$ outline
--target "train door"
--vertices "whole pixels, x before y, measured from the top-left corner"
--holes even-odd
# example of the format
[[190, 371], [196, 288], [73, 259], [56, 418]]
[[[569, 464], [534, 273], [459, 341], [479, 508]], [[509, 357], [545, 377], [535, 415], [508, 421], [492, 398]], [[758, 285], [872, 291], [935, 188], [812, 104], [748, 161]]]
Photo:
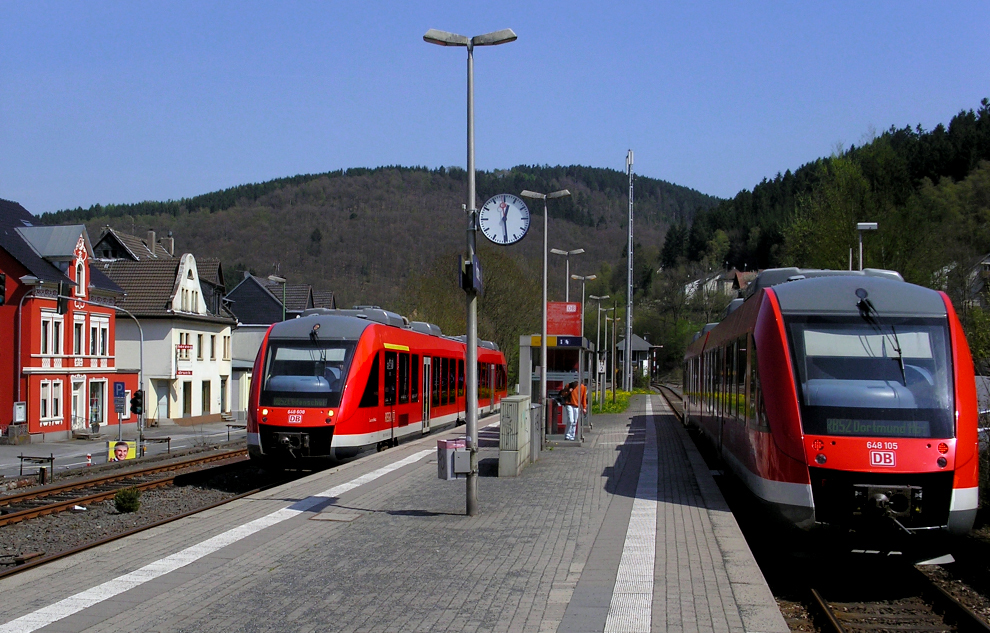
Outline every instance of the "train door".
[[495, 379], [495, 364], [487, 364], [488, 381], [489, 405], [489, 413], [494, 413], [496, 401], [495, 394], [496, 390], [495, 388], [496, 384]]
[[422, 404], [423, 408], [422, 415], [422, 431], [424, 434], [430, 432], [431, 394], [431, 386], [432, 382], [431, 371], [431, 357], [423, 355], [422, 378]]
[[395, 436], [396, 419], [397, 383], [398, 354], [394, 351], [384, 351], [384, 358], [385, 363], [384, 372], [384, 397], [385, 421], [389, 424], [390, 432], [390, 437], [394, 442]]

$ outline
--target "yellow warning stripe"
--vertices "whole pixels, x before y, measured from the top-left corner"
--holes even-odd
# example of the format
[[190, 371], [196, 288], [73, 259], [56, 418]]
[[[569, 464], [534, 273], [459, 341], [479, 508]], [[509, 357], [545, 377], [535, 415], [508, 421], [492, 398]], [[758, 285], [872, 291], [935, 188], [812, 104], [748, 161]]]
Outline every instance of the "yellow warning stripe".
[[400, 345], [388, 343], [385, 343], [384, 346], [387, 349], [391, 350], [404, 351], [409, 352], [409, 347], [404, 345]]

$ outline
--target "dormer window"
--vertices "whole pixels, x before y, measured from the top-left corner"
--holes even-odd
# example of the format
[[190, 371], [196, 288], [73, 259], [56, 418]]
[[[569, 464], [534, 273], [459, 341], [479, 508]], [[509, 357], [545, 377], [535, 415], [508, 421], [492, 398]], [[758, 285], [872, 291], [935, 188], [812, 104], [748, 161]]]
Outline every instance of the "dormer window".
[[76, 285], [75, 290], [75, 295], [81, 297], [85, 296], [86, 285], [85, 272], [85, 266], [82, 261], [77, 261], [75, 269], [75, 281]]

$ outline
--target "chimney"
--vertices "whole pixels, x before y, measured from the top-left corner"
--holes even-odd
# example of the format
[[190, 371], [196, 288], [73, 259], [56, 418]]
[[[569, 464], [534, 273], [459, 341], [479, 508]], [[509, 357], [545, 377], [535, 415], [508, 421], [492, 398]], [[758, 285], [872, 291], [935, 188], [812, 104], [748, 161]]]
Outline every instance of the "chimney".
[[156, 239], [156, 234], [153, 229], [149, 228], [147, 234], [147, 239], [146, 243], [152, 257], [156, 257], [155, 249]]
[[170, 256], [174, 256], [174, 239], [172, 235], [172, 231], [169, 230], [166, 237], [161, 240], [162, 247], [167, 251]]

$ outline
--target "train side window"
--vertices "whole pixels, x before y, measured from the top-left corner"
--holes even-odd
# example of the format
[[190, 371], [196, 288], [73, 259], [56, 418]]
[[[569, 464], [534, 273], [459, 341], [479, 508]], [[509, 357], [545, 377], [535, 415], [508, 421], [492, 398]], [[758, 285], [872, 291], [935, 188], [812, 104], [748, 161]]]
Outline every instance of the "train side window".
[[398, 360], [399, 360], [398, 373], [399, 386], [398, 403], [405, 404], [409, 402], [410, 387], [409, 357], [409, 353], [399, 353]]
[[359, 404], [360, 408], [375, 407], [379, 405], [379, 365], [378, 354], [376, 353], [373, 359], [363, 395]]
[[497, 391], [502, 392], [507, 391], [507, 378], [506, 369], [504, 365], [500, 364], [496, 366], [496, 371], [497, 383], [496, 387]]
[[396, 402], [396, 388], [397, 366], [397, 353], [393, 351], [386, 351], [384, 354], [385, 361], [384, 384], [384, 404], [387, 406], [394, 406]]
[[412, 355], [411, 376], [411, 402], [415, 403], [419, 401], [419, 370], [420, 364], [419, 355]]
[[430, 403], [431, 407], [439, 406], [440, 400], [440, 381], [441, 359], [438, 357], [433, 357], [431, 366], [432, 382], [432, 395]]
[[464, 368], [464, 360], [457, 360], [457, 397], [459, 398], [464, 396], [465, 385]]
[[449, 378], [448, 374], [450, 361], [448, 358], [441, 358], [440, 377], [440, 404], [444, 405], [448, 404], [448, 400]]

